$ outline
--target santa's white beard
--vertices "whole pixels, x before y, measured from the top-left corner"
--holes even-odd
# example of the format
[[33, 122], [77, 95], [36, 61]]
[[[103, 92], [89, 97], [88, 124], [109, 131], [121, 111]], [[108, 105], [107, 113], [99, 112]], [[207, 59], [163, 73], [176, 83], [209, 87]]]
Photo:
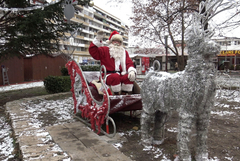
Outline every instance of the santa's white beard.
[[111, 58], [114, 58], [115, 60], [119, 59], [123, 56], [125, 49], [121, 46], [119, 46], [112, 44], [109, 45], [109, 50]]
[[110, 57], [115, 59], [115, 71], [120, 71], [120, 68], [119, 68], [121, 64], [122, 70], [121, 74], [123, 75], [126, 74], [126, 63], [125, 58], [126, 60], [125, 52], [125, 48], [124, 50], [123, 46], [119, 46], [112, 44], [111, 45], [110, 43], [109, 48]]

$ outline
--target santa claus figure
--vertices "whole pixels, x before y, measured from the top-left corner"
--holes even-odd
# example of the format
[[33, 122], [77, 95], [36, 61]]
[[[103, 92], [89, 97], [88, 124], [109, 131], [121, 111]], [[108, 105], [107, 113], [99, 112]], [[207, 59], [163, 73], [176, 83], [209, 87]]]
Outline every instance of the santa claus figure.
[[106, 68], [107, 73], [106, 78], [106, 84], [110, 86], [114, 94], [119, 94], [120, 91], [122, 95], [131, 92], [133, 87], [133, 83], [135, 80], [136, 74], [136, 70], [134, 67], [133, 61], [130, 58], [128, 52], [124, 49], [123, 44], [123, 39], [121, 35], [116, 31], [113, 31], [110, 36], [108, 41], [106, 42], [110, 45], [104, 47], [102, 41], [105, 35], [104, 35], [103, 31], [98, 31], [97, 35], [91, 43], [89, 48], [89, 52], [92, 57], [97, 60], [100, 60], [101, 64], [105, 66]]

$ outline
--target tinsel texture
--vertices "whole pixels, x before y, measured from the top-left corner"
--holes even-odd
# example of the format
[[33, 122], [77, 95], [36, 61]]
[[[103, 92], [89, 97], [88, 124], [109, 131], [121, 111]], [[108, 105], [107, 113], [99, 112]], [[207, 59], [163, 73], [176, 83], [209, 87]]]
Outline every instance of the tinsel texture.
[[[201, 161], [208, 160], [208, 154], [206, 142], [211, 108], [214, 104], [215, 91], [216, 87], [215, 78], [215, 66], [211, 60], [219, 53], [220, 47], [211, 40], [212, 32], [203, 28], [206, 24], [201, 23], [203, 18], [207, 21], [206, 13], [201, 13], [195, 15], [192, 27], [187, 31], [188, 35], [188, 39], [187, 42], [189, 58], [185, 70], [174, 74], [170, 74], [165, 72], [150, 72], [147, 76], [143, 83], [141, 92], [143, 107], [141, 119], [141, 140], [143, 145], [150, 144], [156, 144], [164, 142], [164, 125], [167, 115], [171, 114], [171, 110], [177, 110], [179, 114], [178, 131], [177, 141], [178, 147], [178, 154], [179, 160], [190, 161], [191, 159], [191, 154], [188, 145], [190, 137], [192, 126], [196, 126], [197, 141], [196, 144], [196, 160]], [[154, 119], [154, 128], [153, 135], [150, 131], [151, 123]]]

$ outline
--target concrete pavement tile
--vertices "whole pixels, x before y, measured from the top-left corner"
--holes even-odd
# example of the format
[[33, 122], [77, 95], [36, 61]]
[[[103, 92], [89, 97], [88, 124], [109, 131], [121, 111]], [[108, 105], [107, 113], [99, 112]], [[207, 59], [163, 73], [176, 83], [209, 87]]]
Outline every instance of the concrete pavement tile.
[[19, 145], [20, 144], [26, 146], [37, 145], [38, 144], [42, 144], [43, 143], [41, 139], [42, 138], [40, 138], [35, 135], [29, 136], [24, 135], [18, 138]]
[[48, 153], [46, 154], [45, 154], [38, 159], [38, 160], [45, 161], [58, 161], [62, 160], [67, 159], [70, 157], [68, 156], [64, 156], [63, 154], [61, 155], [56, 155], [56, 153]]
[[13, 126], [15, 129], [18, 128], [25, 128], [29, 126], [28, 123], [29, 125], [29, 120], [25, 120], [21, 121], [13, 121]]
[[36, 155], [32, 154], [34, 153], [28, 153], [30, 154], [25, 154], [24, 158], [22, 159], [25, 160], [29, 160], [44, 161], [42, 160], [47, 161], [58, 161], [69, 158], [69, 157], [62, 155], [56, 155], [52, 153], [42, 153], [39, 155], [34, 154]]
[[67, 130], [69, 129], [62, 124], [58, 124], [60, 125], [49, 126], [45, 128], [49, 131], [53, 131], [52, 132], [56, 131], [56, 132], [60, 130], [61, 131], [69, 131]]
[[99, 136], [95, 133], [85, 126], [86, 127], [83, 127], [79, 130], [69, 129], [70, 132], [83, 143], [86, 147], [90, 147], [100, 143], [99, 138]]
[[121, 152], [111, 145], [107, 144], [103, 145], [97, 145], [90, 148], [97, 153], [97, 155], [102, 159], [100, 160], [108, 161], [106, 160], [113, 161], [130, 161], [132, 160], [123, 154]]
[[54, 141], [61, 141], [66, 140], [77, 141], [77, 138], [69, 132], [69, 130], [65, 127], [61, 125], [56, 125], [58, 126], [47, 127], [47, 130], [52, 137]]
[[121, 134], [116, 133], [116, 135], [112, 138], [110, 138], [105, 135], [99, 136], [101, 140], [103, 140], [110, 144], [113, 144], [121, 142], [126, 142], [127, 140], [127, 138], [123, 136], [119, 135]]
[[21, 101], [15, 100], [15, 101], [7, 102], [6, 104], [6, 108], [10, 109], [14, 109], [16, 105], [17, 104]]
[[[65, 140], [62, 142], [56, 142], [61, 148], [61, 149], [69, 155], [70, 155], [73, 160], [77, 159], [81, 159], [83, 158], [87, 160], [99, 160], [99, 157], [90, 149], [85, 147], [85, 146], [81, 141], [77, 140]], [[54, 136], [52, 136], [53, 138], [54, 140]]]
[[[48, 127], [47, 129], [52, 137], [52, 138], [61, 148], [64, 151], [70, 155], [73, 160], [88, 160], [99, 161], [100, 159], [95, 153], [95, 152], [88, 148], [86, 146], [82, 141], [83, 140], [78, 140], [77, 137], [68, 130], [66, 129], [67, 128], [63, 129], [63, 126], [59, 126], [61, 125], [53, 127]], [[65, 123], [64, 126], [67, 127], [74, 127], [78, 124], [74, 123], [69, 123], [67, 126]], [[83, 133], [83, 135], [89, 134], [90, 133], [89, 129], [85, 128], [87, 129], [87, 132]], [[70, 124], [75, 124], [73, 125], [69, 125]], [[97, 138], [96, 141], [98, 141]]]
[[77, 160], [84, 161], [101, 161], [101, 157], [100, 159], [94, 152], [89, 149], [84, 150], [86, 151], [77, 151], [79, 152], [73, 151], [66, 151], [71, 157], [73, 160], [73, 161]]
[[26, 112], [24, 113], [21, 114], [23, 115], [16, 115], [12, 116], [14, 115], [10, 116], [12, 119], [12, 121], [24, 121], [30, 119], [28, 118], [32, 118], [31, 117], [30, 113]]
[[8, 110], [7, 113], [7, 114], [14, 119], [19, 119], [19, 118], [23, 119], [29, 117], [30, 113], [24, 110], [20, 109], [19, 110], [19, 106], [17, 107], [15, 108], [17, 109], [11, 110], [11, 112], [10, 114]]
[[21, 149], [23, 154], [28, 154], [28, 153], [32, 154], [30, 153], [37, 154], [41, 155], [41, 154], [49, 149], [49, 145], [46, 144], [46, 145], [39, 146], [37, 145], [25, 146], [27, 145], [22, 146]]
[[83, 127], [85, 127], [87, 126], [83, 123], [79, 121], [75, 121], [77, 122], [74, 122], [70, 124], [68, 123], [62, 125], [64, 126], [71, 129], [72, 128], [77, 129], [75, 130], [80, 129]]
[[38, 129], [33, 127], [29, 127], [27, 128], [15, 128], [14, 130], [15, 136], [19, 137], [23, 135], [27, 135], [32, 136], [30, 135], [35, 135], [35, 134]]
[[35, 160], [39, 159], [42, 154], [38, 153], [37, 154], [33, 153], [25, 153], [27, 154], [22, 154], [22, 160], [31, 160], [31, 159]]
[[102, 144], [101, 140], [100, 142], [99, 139], [95, 139], [90, 137], [84, 137], [86, 138], [82, 138], [80, 139], [83, 144], [88, 148], [89, 148], [96, 145]]
[[[99, 140], [103, 140], [108, 143], [112, 144], [114, 143], [118, 143], [122, 141], [126, 141], [126, 138], [122, 137], [121, 135], [117, 134], [112, 138], [110, 138], [104, 135], [99, 135], [88, 128], [90, 127], [84, 126], [81, 128], [77, 127], [79, 128], [75, 129], [74, 126], [72, 126], [73, 127], [68, 130], [74, 135], [86, 145], [86, 147], [90, 147], [95, 145], [98, 144], [99, 144]], [[72, 127], [71, 126], [67, 126], [70, 127]]]

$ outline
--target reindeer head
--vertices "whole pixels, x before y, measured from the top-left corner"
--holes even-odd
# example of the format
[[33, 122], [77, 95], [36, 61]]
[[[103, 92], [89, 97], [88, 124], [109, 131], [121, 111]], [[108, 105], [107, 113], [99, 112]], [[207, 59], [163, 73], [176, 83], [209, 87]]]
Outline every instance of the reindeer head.
[[[220, 53], [220, 46], [216, 43], [210, 39], [209, 34], [211, 34], [209, 30], [208, 32], [210, 33], [205, 33], [205, 31], [201, 31], [196, 28], [193, 28], [189, 30], [188, 35], [188, 39], [187, 43], [188, 47], [189, 59], [202, 59], [209, 60], [214, 57], [219, 53]], [[198, 30], [198, 32], [195, 31]]]
[[[193, 21], [192, 25], [187, 31], [187, 43], [188, 47], [189, 59], [200, 59], [209, 60], [217, 55], [220, 51], [220, 46], [213, 41], [211, 39], [214, 33], [209, 24], [210, 19], [212, 18], [213, 10], [213, 4], [212, 4], [208, 1], [206, 1], [206, 2], [200, 5], [199, 12], [194, 15], [193, 16]], [[205, 10], [205, 12], [202, 11]]]

